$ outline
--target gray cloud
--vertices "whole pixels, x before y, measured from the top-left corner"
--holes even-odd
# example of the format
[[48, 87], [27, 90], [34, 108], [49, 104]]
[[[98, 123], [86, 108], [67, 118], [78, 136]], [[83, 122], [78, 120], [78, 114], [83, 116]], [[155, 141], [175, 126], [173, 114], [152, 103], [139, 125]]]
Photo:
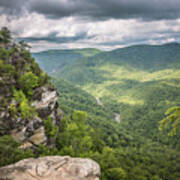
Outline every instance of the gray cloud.
[[178, 0], [119, 0], [25, 0], [27, 1], [21, 0], [0, 0], [1, 13], [17, 14], [22, 11], [27, 10], [30, 12], [34, 12], [45, 15], [50, 18], [59, 18], [71, 16], [75, 16], [83, 18], [88, 18], [96, 20], [104, 20], [113, 18], [116, 19], [120, 19], [137, 18], [143, 20], [149, 20], [172, 19], [176, 19], [180, 17], [180, 1]]
[[31, 43], [39, 41], [46, 41], [52, 43], [59, 43], [57, 44], [68, 43], [77, 42], [77, 41], [86, 39], [87, 40], [92, 38], [95, 36], [88, 36], [86, 32], [82, 32], [77, 34], [73, 36], [64, 36], [58, 37], [58, 32], [50, 32], [52, 33], [45, 35], [47, 36], [41, 37], [35, 37], [19, 38], [17, 39], [18, 41], [23, 40], [28, 43], [29, 42]]
[[[111, 49], [134, 44], [157, 44], [173, 42], [173, 41], [180, 42], [180, 15], [180, 0], [101, 0], [0, 0], [0, 27], [7, 26], [12, 31], [13, 37], [23, 40], [31, 44], [34, 50], [41, 48], [41, 49], [58, 48], [71, 48], [98, 47], [101, 49]], [[82, 18], [85, 21], [81, 21]]]
[[28, 6], [29, 0], [23, 1], [25, 0], [0, 0], [0, 14], [6, 14], [14, 16], [17, 16], [22, 15]]

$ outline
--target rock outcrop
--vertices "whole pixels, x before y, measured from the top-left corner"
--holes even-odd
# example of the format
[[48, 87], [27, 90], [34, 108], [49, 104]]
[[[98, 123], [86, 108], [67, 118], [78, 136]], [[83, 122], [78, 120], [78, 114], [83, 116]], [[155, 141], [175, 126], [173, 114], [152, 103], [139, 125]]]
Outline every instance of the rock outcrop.
[[[12, 43], [10, 33], [7, 28], [2, 28], [0, 31], [0, 129], [1, 147], [5, 147], [0, 154], [2, 155], [0, 165], [2, 166], [17, 161], [26, 157], [37, 157], [41, 155], [40, 152], [44, 146], [39, 145], [46, 145], [49, 152], [53, 149], [57, 150], [53, 154], [58, 150], [55, 143], [60, 132], [62, 115], [63, 113], [58, 106], [58, 95], [56, 90], [51, 83], [50, 79], [46, 73], [40, 69], [34, 58], [30, 54], [29, 50], [27, 50], [28, 46], [22, 42], [15, 44]], [[0, 168], [0, 180], [98, 180], [100, 175], [100, 168], [98, 164], [90, 159], [72, 158], [68, 156], [48, 156], [35, 159], [34, 158], [22, 160], [14, 164]], [[29, 150], [26, 148], [32, 148]]]
[[0, 180], [99, 180], [100, 172], [100, 168], [98, 164], [94, 161], [89, 159], [76, 158], [72, 158], [68, 156], [46, 156], [48, 157], [43, 157], [36, 159], [28, 159], [22, 160], [12, 165], [0, 168]]
[[28, 50], [26, 50], [26, 45], [22, 43], [16, 44], [11, 43], [10, 36], [8, 31], [5, 27], [3, 31], [9, 39], [3, 39], [3, 37], [0, 37], [0, 135], [11, 135], [14, 139], [22, 144], [21, 148], [34, 147], [40, 144], [46, 144], [51, 145], [50, 139], [45, 132], [46, 132], [44, 124], [44, 121], [51, 117], [52, 124], [59, 127], [62, 114], [62, 111], [58, 107], [57, 99], [58, 99], [57, 93], [55, 89], [50, 82], [49, 78], [46, 73], [41, 70]]
[[33, 101], [32, 102], [32, 107], [34, 107], [37, 112], [37, 115], [31, 118], [23, 118], [20, 116], [16, 118], [11, 117], [9, 113], [9, 111], [0, 111], [0, 113], [2, 117], [2, 121], [1, 121], [7, 128], [10, 123], [11, 125], [10, 127], [9, 125], [9, 130], [7, 130], [6, 134], [11, 134], [14, 139], [19, 142], [23, 143], [21, 147], [24, 148], [32, 147], [33, 145], [46, 144], [47, 144], [48, 140], [48, 139], [45, 133], [45, 129], [44, 127], [43, 120], [45, 120], [49, 117], [51, 117], [54, 124], [60, 124], [60, 121], [62, 114], [61, 110], [58, 108], [57, 99], [57, 94], [55, 90], [55, 89], [47, 87], [42, 87], [38, 89], [35, 91], [39, 91], [39, 97]]

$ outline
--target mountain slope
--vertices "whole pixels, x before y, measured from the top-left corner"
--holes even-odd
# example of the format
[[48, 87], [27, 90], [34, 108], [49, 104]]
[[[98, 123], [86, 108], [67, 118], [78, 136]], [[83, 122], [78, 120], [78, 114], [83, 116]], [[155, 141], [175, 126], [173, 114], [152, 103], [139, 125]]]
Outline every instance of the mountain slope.
[[[99, 105], [94, 97], [81, 89], [64, 80], [59, 78], [60, 79], [53, 79], [53, 83], [57, 88], [59, 95], [59, 103], [64, 112], [65, 112], [72, 116], [74, 109], [86, 111], [88, 114], [88, 118], [87, 123], [94, 128], [96, 133], [93, 135], [97, 141], [94, 142], [98, 148], [103, 147], [103, 149], [100, 153], [92, 154], [90, 152], [89, 156], [100, 163], [102, 171], [102, 179], [107, 179], [116, 178], [118, 173], [123, 180], [160, 179], [166, 180], [179, 178], [180, 174], [172, 172], [172, 166], [175, 167], [175, 172], [179, 168], [178, 164], [178, 160], [180, 157], [179, 151], [172, 148], [170, 144], [164, 143], [167, 141], [175, 144], [178, 140], [173, 138], [168, 139], [167, 136], [160, 137], [148, 138], [144, 134], [144, 136], [139, 135], [138, 131], [134, 131], [133, 128], [137, 128], [141, 132], [145, 127], [154, 128], [152, 125], [151, 120], [142, 122], [134, 119], [140, 115], [138, 114], [146, 109], [146, 113], [150, 110], [139, 106], [135, 109], [131, 107], [125, 107], [126, 112], [125, 112], [127, 120], [125, 125], [121, 120], [119, 125], [115, 120], [115, 114], [112, 112], [116, 110], [113, 106]], [[156, 112], [150, 112], [146, 117], [144, 114], [143, 120], [152, 116], [152, 120], [155, 116]], [[111, 170], [117, 172], [114, 174], [112, 173], [108, 174]], [[128, 116], [132, 117], [131, 121], [128, 120]], [[122, 172], [126, 174], [124, 178]], [[99, 137], [103, 142], [98, 140]], [[141, 128], [138, 128], [140, 124]], [[144, 132], [148, 134], [148, 131]], [[173, 161], [173, 157], [176, 157]]]
[[[168, 179], [178, 180], [180, 176], [179, 168], [180, 154], [177, 149], [176, 138], [169, 138], [166, 136], [157, 137], [157, 132], [153, 138], [151, 133], [143, 132], [149, 128], [154, 129], [154, 124], [149, 122], [154, 118], [156, 120], [156, 114], [162, 111], [161, 107], [159, 112], [155, 109], [154, 104], [149, 101], [146, 106], [132, 106], [128, 104], [121, 104], [105, 97], [101, 98], [95, 97], [83, 90], [84, 83], [80, 83], [82, 86], [75, 86], [71, 83], [59, 78], [50, 80], [56, 86], [59, 96], [58, 101], [65, 113], [62, 120], [62, 111], [58, 109], [57, 99], [57, 95], [56, 91], [50, 82], [48, 76], [42, 71], [26, 49], [27, 45], [20, 43], [15, 45], [11, 43], [9, 39], [2, 40], [0, 31], [0, 84], [2, 88], [0, 90], [0, 100], [1, 105], [0, 110], [0, 166], [9, 164], [28, 157], [33, 157], [59, 155], [70, 155], [74, 157], [85, 157], [95, 159], [101, 166], [102, 171], [101, 180], [115, 179], [134, 180], [146, 179], [157, 180], [170, 180]], [[153, 94], [156, 92], [156, 96], [151, 97], [148, 90], [146, 96], [156, 101], [157, 94], [159, 97], [155, 82]], [[50, 161], [46, 167], [51, 170], [53, 166]], [[67, 160], [66, 156], [62, 166], [58, 170], [62, 170]], [[37, 165], [33, 173], [36, 177], [37, 171], [43, 168], [38, 169]], [[177, 93], [178, 91], [172, 89], [170, 93]], [[3, 168], [1, 170], [6, 175], [7, 171]], [[170, 97], [169, 101], [174, 100], [174, 96]], [[142, 87], [148, 87], [147, 84], [142, 84]], [[123, 111], [118, 115], [120, 107]], [[147, 115], [149, 108], [153, 110]], [[170, 143], [172, 139], [174, 143], [174, 147]], [[146, 117], [149, 121], [142, 122]], [[160, 90], [164, 91], [164, 87], [160, 87]], [[120, 118], [126, 115], [125, 120]], [[85, 57], [83, 61], [86, 65], [86, 59]], [[116, 121], [117, 115], [120, 121]], [[78, 61], [77, 59], [69, 66]], [[22, 169], [18, 169], [21, 174]], [[128, 89], [125, 85], [124, 90]], [[130, 82], [134, 84], [138, 82]], [[165, 97], [163, 93], [162, 99]], [[149, 134], [144, 136], [141, 134]], [[71, 170], [75, 172], [71, 166]], [[55, 171], [57, 171], [56, 165]]]
[[[57, 88], [59, 93], [59, 101], [64, 111], [73, 116], [73, 109], [82, 110], [88, 112], [88, 119], [87, 123], [96, 130], [96, 134], [92, 135], [96, 139], [100, 138], [103, 142], [98, 140], [94, 142], [97, 149], [101, 149], [100, 154], [90, 154], [88, 155], [100, 163], [103, 172], [102, 179], [112, 179], [113, 173], [110, 172], [118, 173], [123, 172], [127, 173], [125, 179], [131, 180], [148, 179], [161, 179], [165, 180], [174, 179], [179, 179], [180, 175], [177, 173], [180, 144], [179, 140], [180, 134], [178, 134], [174, 137], [169, 137], [165, 134], [158, 131], [159, 121], [164, 117], [164, 113], [170, 106], [179, 105], [180, 99], [180, 70], [179, 66], [180, 62], [180, 44], [169, 44], [161, 46], [149, 46], [145, 45], [129, 47], [108, 52], [102, 52], [91, 57], [84, 57], [63, 66], [51, 75], [56, 78], [53, 82]], [[115, 122], [115, 114], [120, 114], [120, 123]], [[176, 167], [176, 173], [172, 172], [172, 167]], [[97, 99], [101, 101], [102, 105], [98, 105]], [[175, 154], [177, 160], [172, 160]], [[63, 78], [69, 81], [69, 83], [61, 79]], [[123, 169], [116, 169], [119, 167]]]
[[[63, 78], [67, 79], [73, 82], [80, 84], [92, 82], [94, 83], [99, 80], [104, 81], [108, 75], [108, 77], [114, 76], [114, 79], [120, 77], [120, 79], [123, 73], [126, 78], [128, 74], [133, 71], [139, 71], [139, 75], [141, 79], [145, 76], [145, 77], [149, 74], [142, 74], [145, 73], [150, 73], [160, 72], [166, 69], [167, 70], [171, 69], [175, 70], [180, 68], [180, 61], [179, 63], [180, 55], [180, 44], [165, 44], [167, 45], [157, 46], [142, 45], [123, 48], [108, 52], [103, 52], [94, 56], [85, 59], [81, 59], [68, 65], [64, 67], [59, 69], [55, 74], [55, 76], [61, 74]], [[83, 78], [79, 79], [79, 74], [84, 74]], [[73, 71], [69, 74], [70, 69]], [[117, 73], [111, 75], [112, 72]], [[129, 75], [133, 77], [133, 74]], [[157, 76], [153, 77], [157, 79]], [[123, 71], [126, 70], [126, 72]], [[169, 72], [164, 72], [167, 73]]]
[[[0, 41], [0, 106], [0, 136], [5, 135], [11, 135], [16, 141], [20, 142], [22, 147], [26, 149], [28, 147], [34, 148], [40, 144], [44, 144], [53, 145], [52, 140], [46, 133], [45, 123], [48, 118], [55, 126], [60, 124], [60, 110], [57, 103], [57, 93], [55, 89], [50, 82], [49, 78], [45, 72], [40, 69], [38, 65], [32, 57], [30, 53], [26, 48], [25, 44], [14, 44], [10, 41], [7, 43]], [[4, 31], [8, 34], [8, 30], [4, 29]]]
[[[118, 49], [108, 52], [102, 52], [91, 57], [83, 58], [77, 60], [60, 68], [55, 73], [51, 74], [56, 78], [60, 77], [65, 79], [76, 85], [96, 98], [99, 98], [106, 108], [111, 109], [111, 113], [119, 113], [121, 117], [121, 122], [119, 125], [129, 130], [133, 134], [137, 133], [141, 136], [147, 137], [151, 139], [160, 140], [169, 145], [169, 140], [159, 133], [158, 128], [158, 123], [164, 116], [164, 112], [171, 106], [179, 105], [180, 99], [180, 44], [175, 43], [158, 46], [141, 45]], [[174, 138], [173, 146], [180, 147], [180, 143], [178, 142], [178, 138]]]
[[36, 58], [38, 63], [41, 67], [42, 68], [48, 73], [52, 73], [61, 68], [77, 60], [82, 58], [83, 57], [90, 57], [99, 53], [100, 53], [100, 50], [96, 49], [93, 49], [89, 48], [87, 49], [82, 49], [64, 50], [53, 50], [45, 51], [38, 53], [34, 53], [33, 56], [34, 57]]

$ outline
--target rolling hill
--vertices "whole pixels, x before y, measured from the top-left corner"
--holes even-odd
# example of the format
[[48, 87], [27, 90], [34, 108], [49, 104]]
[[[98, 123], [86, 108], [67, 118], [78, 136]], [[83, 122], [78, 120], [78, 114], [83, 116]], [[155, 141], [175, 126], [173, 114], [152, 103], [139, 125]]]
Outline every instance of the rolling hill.
[[[175, 105], [179, 105], [180, 99], [180, 44], [176, 43], [155, 46], [145, 45], [138, 45], [114, 50], [107, 52], [99, 52], [96, 54], [88, 57], [83, 56], [74, 60], [68, 59], [66, 64], [57, 68], [55, 72], [50, 75], [58, 79], [60, 77], [79, 87], [94, 97], [99, 99], [111, 112], [120, 114], [121, 118], [121, 125], [133, 133], [145, 136], [151, 139], [161, 139], [164, 143], [168, 144], [170, 140], [165, 140], [159, 136], [158, 123], [164, 116], [166, 109]], [[52, 57], [51, 65], [58, 66], [56, 63], [58, 61], [63, 63], [65, 61], [57, 58], [54, 62]], [[51, 57], [47, 56], [44, 59], [43, 63], [49, 67], [51, 67], [45, 61]], [[58, 51], [51, 54], [55, 59]], [[37, 56], [37, 61], [39, 61], [38, 56], [42, 57], [40, 52]], [[176, 139], [174, 145], [179, 147]], [[83, 54], [84, 50], [81, 50], [81, 54]]]
[[100, 50], [96, 49], [92, 49], [88, 48], [86, 49], [82, 49], [64, 50], [50, 50], [32, 54], [36, 59], [39, 64], [46, 72], [50, 74], [60, 69], [66, 65], [67, 65], [77, 60], [82, 58], [83, 57], [90, 57], [99, 53], [100, 53]]
[[[169, 137], [166, 132], [158, 132], [159, 121], [164, 117], [165, 112], [170, 106], [179, 105], [180, 99], [180, 44], [173, 43], [160, 46], [139, 45], [115, 50], [107, 52], [99, 52], [90, 56], [82, 56], [76, 59], [56, 59], [58, 51], [54, 51], [51, 55], [53, 57], [48, 56], [49, 52], [42, 52], [47, 54], [40, 60], [43, 65], [49, 68], [49, 72], [52, 72], [51, 66], [58, 67], [54, 72], [50, 74], [53, 77], [52, 82], [57, 88], [59, 95], [59, 103], [65, 113], [72, 117], [74, 110], [80, 110], [88, 113], [88, 119], [87, 124], [91, 126], [96, 132], [93, 136], [96, 140], [96, 148], [104, 147], [100, 154], [93, 154], [89, 153], [88, 156], [99, 162], [102, 168], [102, 179], [106, 179], [109, 175], [107, 169], [111, 168], [114, 172], [122, 174], [122, 168], [128, 174], [125, 179], [132, 180], [146, 179], [161, 180], [178, 179], [180, 176], [178, 172], [178, 164], [180, 145], [179, 139], [180, 133], [173, 137]], [[36, 54], [38, 63], [41, 53]], [[118, 114], [120, 121], [115, 121]], [[64, 62], [63, 66], [56, 66]], [[99, 137], [104, 143], [98, 141]], [[83, 50], [79, 50], [83, 54]], [[71, 150], [67, 151], [71, 154]], [[68, 50], [66, 52], [68, 57]]]

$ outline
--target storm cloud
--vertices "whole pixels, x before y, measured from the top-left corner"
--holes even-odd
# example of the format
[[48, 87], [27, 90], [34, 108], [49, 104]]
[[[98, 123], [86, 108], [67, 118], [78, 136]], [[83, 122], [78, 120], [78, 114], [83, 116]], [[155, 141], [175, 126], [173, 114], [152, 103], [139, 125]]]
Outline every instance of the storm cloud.
[[0, 5], [1, 13], [11, 14], [15, 15], [24, 12], [22, 11], [27, 11], [30, 13], [34, 12], [37, 13], [42, 14], [49, 18], [59, 18], [73, 16], [79, 17], [87, 19], [101, 20], [105, 20], [113, 18], [116, 19], [130, 19], [135, 18], [143, 20], [151, 20], [172, 19], [176, 19], [180, 17], [180, 0], [25, 0], [27, 1], [21, 0], [1, 0]]
[[27, 1], [21, 0], [0, 0], [0, 14], [7, 14], [13, 16], [19, 16], [25, 13], [23, 12], [26, 11], [28, 6], [28, 0]]
[[173, 42], [180, 42], [180, 0], [0, 0], [0, 28], [3, 26], [7, 26], [11, 31], [14, 38], [27, 41], [32, 47], [33, 51], [48, 49], [84, 48], [88, 47], [104, 49], [113, 49], [135, 44], [159, 44]]
[[86, 32], [77, 33], [76, 35], [70, 36], [64, 36], [58, 37], [58, 32], [50, 32], [52, 33], [45, 35], [47, 36], [41, 37], [28, 37], [20, 38], [17, 40], [22, 40], [28, 43], [29, 42], [45, 41], [50, 42], [62, 44], [63, 43], [69, 43], [74, 42], [85, 39], [90, 39], [94, 37], [92, 36], [88, 36]]

